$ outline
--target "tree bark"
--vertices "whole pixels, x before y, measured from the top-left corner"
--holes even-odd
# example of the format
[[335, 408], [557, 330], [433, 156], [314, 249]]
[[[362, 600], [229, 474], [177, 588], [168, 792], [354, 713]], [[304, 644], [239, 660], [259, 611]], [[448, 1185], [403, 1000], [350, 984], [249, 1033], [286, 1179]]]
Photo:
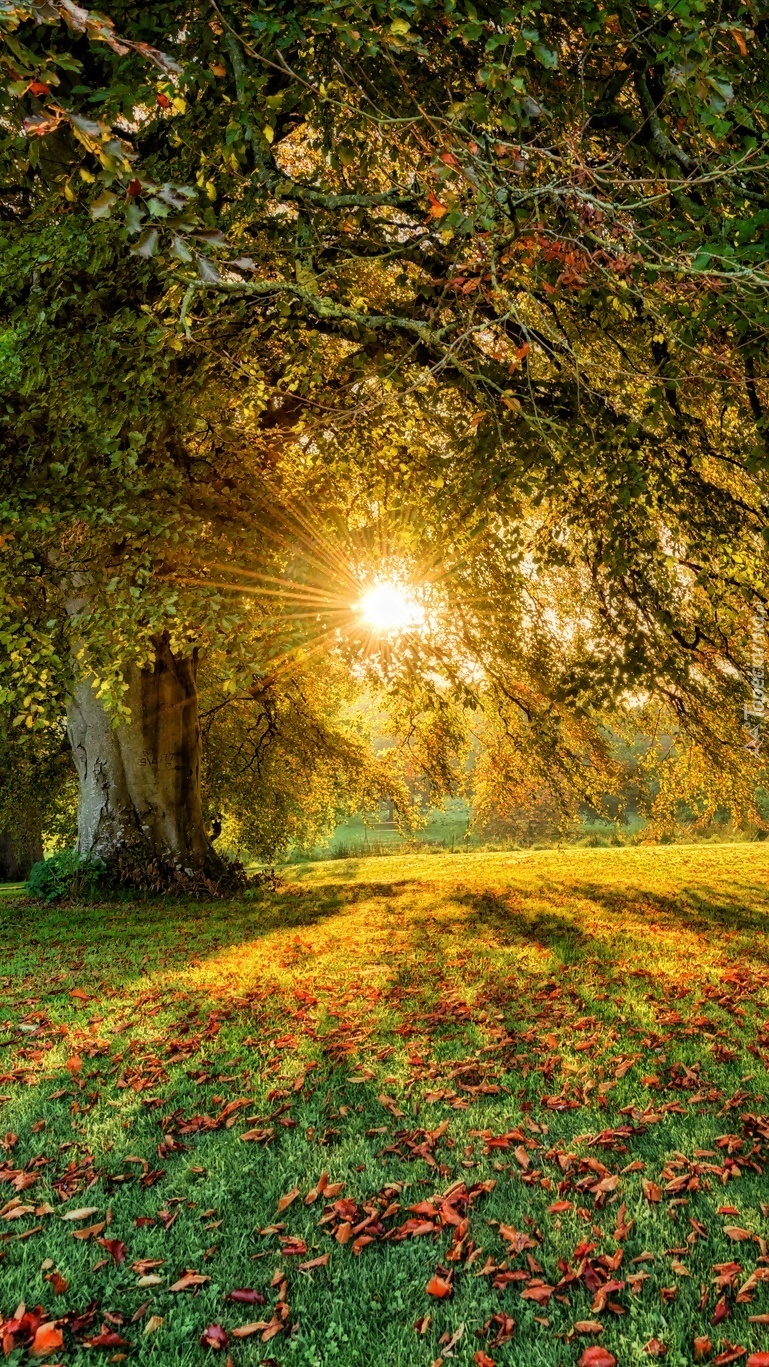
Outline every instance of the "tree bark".
[[0, 832], [0, 882], [20, 882], [27, 878], [32, 865], [43, 858], [42, 836], [40, 830], [25, 831], [23, 835], [7, 831]]
[[173, 864], [177, 869], [190, 873], [203, 867], [210, 846], [203, 820], [201, 792], [201, 742], [196, 681], [196, 656], [174, 656], [165, 633], [155, 641], [156, 654], [153, 668], [129, 667], [126, 672], [127, 689], [126, 702], [132, 719], [115, 727], [89, 679], [78, 684], [69, 711], [69, 734], [80, 783], [78, 815], [78, 850], [111, 863], [118, 855], [136, 852]]

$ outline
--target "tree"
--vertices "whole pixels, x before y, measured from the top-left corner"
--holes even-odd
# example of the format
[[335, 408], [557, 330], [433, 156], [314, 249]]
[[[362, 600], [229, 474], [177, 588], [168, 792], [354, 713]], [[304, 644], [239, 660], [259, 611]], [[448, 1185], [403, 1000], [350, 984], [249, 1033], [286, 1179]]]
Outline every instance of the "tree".
[[[275, 538], [276, 509], [313, 504], [327, 533], [344, 505], [338, 479], [350, 479], [360, 525], [396, 524], [390, 538], [420, 571], [439, 565], [454, 607], [451, 628], [438, 650], [453, 687], [466, 692], [469, 657], [490, 681], [489, 695], [545, 755], [566, 714], [585, 724], [629, 689], [658, 695], [722, 764], [742, 745], [732, 719], [741, 701], [751, 604], [765, 601], [767, 280], [760, 266], [766, 204], [766, 27], [741, 8], [569, 5], [297, 4], [292, 7], [113, 4], [106, 19], [63, 1], [2, 2], [9, 77], [2, 212], [4, 241], [6, 526], [6, 704], [35, 726], [51, 694], [39, 684], [41, 660], [76, 704], [107, 786], [105, 849], [133, 837], [191, 867], [208, 857], [195, 785], [194, 653], [226, 642], [234, 671], [261, 672], [264, 651], [250, 654], [248, 616], [259, 602], [261, 644], [299, 640], [337, 609], [302, 606], [303, 622], [271, 610], [266, 581], [308, 577], [305, 550], [287, 513]], [[403, 686], [430, 679], [434, 655], [400, 670]], [[165, 701], [177, 700], [188, 722], [167, 740]], [[259, 566], [261, 594], [238, 594], [246, 566]], [[124, 748], [102, 708], [123, 713]], [[183, 764], [187, 807], [169, 779]]]
[[43, 858], [43, 839], [56, 843], [72, 840], [77, 797], [69, 750], [62, 724], [31, 733], [5, 725], [0, 732], [0, 881], [19, 881], [26, 878], [33, 864]]

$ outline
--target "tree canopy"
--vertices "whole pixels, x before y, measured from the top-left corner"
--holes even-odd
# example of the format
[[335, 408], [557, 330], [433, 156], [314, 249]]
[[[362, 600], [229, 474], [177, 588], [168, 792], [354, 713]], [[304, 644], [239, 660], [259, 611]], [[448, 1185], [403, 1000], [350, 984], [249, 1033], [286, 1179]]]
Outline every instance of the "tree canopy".
[[[604, 722], [615, 708], [654, 700], [700, 754], [747, 773], [738, 721], [749, 667], [750, 611], [766, 601], [767, 383], [767, 22], [745, 4], [473, 5], [469, 3], [111, 4], [105, 16], [63, 0], [1, 1], [5, 90], [0, 226], [3, 253], [4, 705], [31, 729], [59, 707], [76, 674], [91, 675], [119, 709], [127, 659], [143, 659], [160, 631], [179, 649], [221, 650], [233, 698], [298, 650], [334, 649], [420, 710], [441, 709], [447, 680], [453, 699], [488, 706], [516, 752], [576, 785], [606, 750]], [[368, 650], [350, 614], [362, 581], [392, 563], [430, 587], [433, 631], [395, 654]]]

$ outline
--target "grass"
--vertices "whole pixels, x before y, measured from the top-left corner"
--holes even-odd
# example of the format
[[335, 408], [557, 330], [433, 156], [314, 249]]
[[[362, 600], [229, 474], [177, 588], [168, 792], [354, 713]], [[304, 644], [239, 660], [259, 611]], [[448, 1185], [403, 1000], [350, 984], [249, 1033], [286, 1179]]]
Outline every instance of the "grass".
[[[769, 1346], [769, 1177], [764, 1170], [769, 1154], [769, 848], [735, 845], [430, 856], [306, 864], [284, 871], [282, 889], [224, 904], [30, 908], [18, 897], [0, 902], [0, 1318], [23, 1302], [58, 1322], [63, 1344], [44, 1361], [179, 1364], [270, 1362], [286, 1367], [431, 1367], [435, 1363], [576, 1365], [587, 1347], [599, 1343], [623, 1365], [646, 1363], [664, 1344], [666, 1364], [690, 1364], [698, 1336], [704, 1361], [742, 1361]], [[230, 1345], [218, 1353], [198, 1340], [210, 1326], [222, 1326]], [[259, 1292], [265, 1304], [239, 1304], [225, 1298], [234, 1288]], [[171, 1289], [189, 1269], [208, 1279], [185, 1291]], [[252, 1322], [273, 1326], [240, 1338], [231, 1331]], [[7, 1362], [28, 1361], [18, 1335]], [[310, 1201], [324, 1172], [333, 1189]]]

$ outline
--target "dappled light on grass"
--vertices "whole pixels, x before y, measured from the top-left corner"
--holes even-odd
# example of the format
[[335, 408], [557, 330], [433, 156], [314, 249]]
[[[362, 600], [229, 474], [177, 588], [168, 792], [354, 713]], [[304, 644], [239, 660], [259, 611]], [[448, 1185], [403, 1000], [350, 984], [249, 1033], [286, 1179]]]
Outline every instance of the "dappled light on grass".
[[[759, 847], [701, 848], [399, 858], [313, 865], [287, 871], [282, 890], [222, 905], [24, 911], [2, 906], [3, 1000], [0, 1065], [3, 1147], [0, 1164], [0, 1315], [21, 1361], [43, 1325], [62, 1337], [61, 1360], [80, 1364], [99, 1345], [138, 1360], [203, 1364], [215, 1350], [239, 1364], [266, 1356], [281, 1364], [433, 1363], [447, 1352], [485, 1367], [532, 1360], [575, 1367], [594, 1346], [623, 1364], [662, 1354], [671, 1362], [693, 1361], [695, 1337], [711, 1339], [710, 1361], [746, 1361], [766, 1343], [765, 1235], [769, 1018], [768, 853]], [[20, 1301], [42, 1314], [8, 1328]]]

